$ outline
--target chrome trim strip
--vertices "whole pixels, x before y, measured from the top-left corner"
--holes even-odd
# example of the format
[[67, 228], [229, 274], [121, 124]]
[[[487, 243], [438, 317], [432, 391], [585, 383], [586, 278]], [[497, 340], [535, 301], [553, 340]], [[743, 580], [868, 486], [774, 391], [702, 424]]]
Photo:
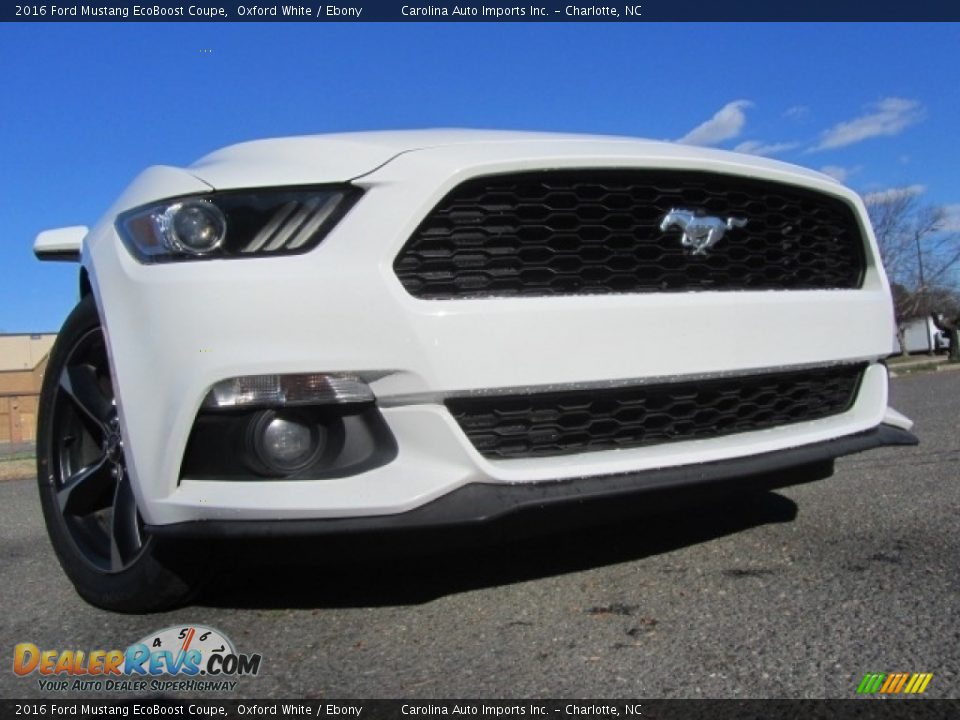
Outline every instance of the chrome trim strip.
[[713, 373], [643, 377], [602, 381], [590, 381], [586, 382], [471, 389], [447, 392], [414, 393], [377, 398], [378, 406], [386, 408], [427, 404], [443, 404], [447, 398], [467, 398], [516, 395], [530, 395], [554, 392], [564, 392], [597, 389], [595, 390], [688, 382], [703, 381], [736, 377], [750, 377], [767, 374], [783, 373], [860, 364], [878, 364], [878, 358], [873, 356], [846, 359], [840, 362], [835, 361], [759, 368]]

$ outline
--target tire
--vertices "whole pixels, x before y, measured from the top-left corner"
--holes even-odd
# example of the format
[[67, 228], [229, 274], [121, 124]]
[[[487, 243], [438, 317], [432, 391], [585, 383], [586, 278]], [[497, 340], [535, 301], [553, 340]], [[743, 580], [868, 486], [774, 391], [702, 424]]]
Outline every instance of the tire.
[[128, 614], [160, 611], [183, 604], [194, 594], [203, 567], [194, 547], [188, 553], [183, 546], [162, 542], [144, 532], [126, 463], [105, 341], [93, 295], [86, 295], [68, 317], [52, 349], [42, 385], [38, 415], [37, 472], [40, 499], [49, 537], [62, 567], [81, 597], [96, 607]]

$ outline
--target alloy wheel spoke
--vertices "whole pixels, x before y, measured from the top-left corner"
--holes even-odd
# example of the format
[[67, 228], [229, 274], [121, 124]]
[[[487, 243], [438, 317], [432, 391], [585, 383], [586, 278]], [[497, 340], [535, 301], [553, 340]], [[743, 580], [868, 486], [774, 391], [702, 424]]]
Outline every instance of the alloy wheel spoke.
[[114, 571], [122, 570], [135, 555], [142, 545], [142, 540], [139, 527], [136, 503], [131, 484], [127, 473], [123, 471], [116, 487], [111, 522], [110, 542], [111, 568]]
[[81, 516], [106, 507], [110, 501], [110, 491], [114, 482], [106, 455], [102, 455], [98, 459], [84, 467], [66, 479], [63, 487], [58, 492], [58, 498], [61, 510], [65, 514]]
[[77, 407], [89, 420], [93, 421], [102, 432], [106, 433], [108, 423], [115, 414], [115, 409], [112, 401], [103, 395], [94, 368], [88, 365], [75, 365], [65, 367], [60, 377], [60, 387], [71, 399]]

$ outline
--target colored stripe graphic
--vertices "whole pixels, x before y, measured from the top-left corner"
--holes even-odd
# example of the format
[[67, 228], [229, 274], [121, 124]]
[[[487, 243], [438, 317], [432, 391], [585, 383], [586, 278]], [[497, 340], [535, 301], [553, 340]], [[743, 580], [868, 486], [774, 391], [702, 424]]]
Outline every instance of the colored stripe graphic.
[[933, 677], [933, 673], [866, 673], [855, 691], [859, 694], [872, 694], [876, 693], [887, 694], [923, 694]]
[[920, 674], [914, 674], [910, 679], [904, 691], [905, 693], [910, 694], [914, 693], [914, 688], [919, 684]]
[[932, 673], [919, 673], [913, 675], [904, 691], [905, 693], [916, 694], [923, 693], [926, 689], [933, 677]]
[[894, 673], [889, 675], [879, 691], [882, 693], [889, 693], [896, 684], [900, 678], [900, 674]]
[[885, 674], [879, 673], [867, 673], [864, 677], [857, 689], [857, 693], [864, 694], [871, 694], [878, 691], [885, 677]]

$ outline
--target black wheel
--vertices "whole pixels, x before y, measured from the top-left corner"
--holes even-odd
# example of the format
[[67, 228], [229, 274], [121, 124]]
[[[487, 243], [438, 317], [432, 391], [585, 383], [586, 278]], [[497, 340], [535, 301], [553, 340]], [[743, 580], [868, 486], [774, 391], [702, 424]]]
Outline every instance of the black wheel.
[[48, 533], [63, 569], [84, 599], [100, 608], [124, 612], [152, 612], [181, 604], [192, 595], [201, 566], [194, 552], [186, 552], [182, 545], [162, 544], [144, 531], [127, 466], [105, 340], [92, 294], [80, 301], [65, 323], [52, 350], [41, 392], [38, 428], [37, 453], [39, 491]]

